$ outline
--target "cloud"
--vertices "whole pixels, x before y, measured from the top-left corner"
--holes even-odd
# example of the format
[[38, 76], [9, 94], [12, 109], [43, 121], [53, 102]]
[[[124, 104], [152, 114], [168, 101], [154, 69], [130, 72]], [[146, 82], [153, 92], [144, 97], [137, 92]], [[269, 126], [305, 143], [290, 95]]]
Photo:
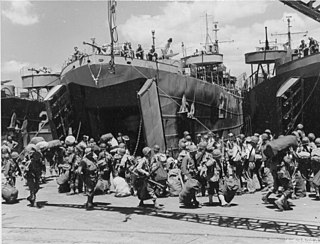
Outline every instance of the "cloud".
[[[270, 1], [205, 1], [183, 2], [169, 2], [163, 7], [158, 15], [130, 15], [125, 23], [118, 26], [119, 35], [125, 39], [119, 42], [130, 41], [133, 43], [133, 48], [138, 43], [142, 44], [143, 48], [149, 50], [152, 41], [151, 34], [151, 30], [156, 30], [156, 46], [159, 48], [163, 47], [169, 37], [173, 37], [173, 43], [171, 47], [173, 51], [182, 53], [181, 43], [183, 42], [187, 51], [187, 55], [191, 54], [197, 49], [201, 49], [205, 40], [205, 14], [208, 13], [209, 33], [213, 39], [214, 37], [212, 21], [219, 21], [219, 27], [218, 37], [219, 41], [235, 40], [233, 43], [228, 42], [220, 44], [220, 52], [224, 54], [224, 60], [228, 70], [231, 70], [232, 75], [237, 76], [244, 72], [250, 73], [250, 65], [245, 64], [244, 53], [255, 51], [257, 46], [262, 46], [259, 41], [265, 42], [265, 26], [268, 26], [268, 31], [269, 41], [274, 41], [276, 38], [278, 43], [284, 43], [288, 40], [286, 35], [278, 36], [271, 36], [271, 33], [287, 33], [287, 27], [286, 16], [292, 16], [292, 32], [301, 32], [309, 30], [309, 35], [314, 36], [317, 40], [320, 32], [317, 22], [304, 16], [295, 12], [286, 12], [280, 17], [271, 17], [269, 8], [273, 3]], [[293, 42], [291, 47], [296, 48], [303, 37], [302, 33], [299, 35], [292, 35]]]
[[39, 22], [39, 17], [34, 13], [32, 13], [32, 10], [33, 6], [31, 2], [27, 0], [22, 0], [20, 1], [12, 1], [10, 2], [10, 6], [6, 9], [2, 10], [2, 14], [12, 22], [12, 23], [27, 26], [27, 25], [31, 25], [36, 23]]
[[10, 61], [5, 62], [1, 64], [1, 72], [7, 74], [16, 73], [20, 72], [21, 69], [25, 67], [28, 67], [30, 64], [26, 62], [22, 62], [14, 60], [10, 60]]

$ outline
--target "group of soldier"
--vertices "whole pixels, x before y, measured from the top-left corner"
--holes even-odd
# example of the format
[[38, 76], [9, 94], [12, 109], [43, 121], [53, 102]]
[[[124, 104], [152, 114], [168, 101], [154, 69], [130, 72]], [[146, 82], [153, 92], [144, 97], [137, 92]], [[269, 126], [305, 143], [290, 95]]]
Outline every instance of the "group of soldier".
[[[268, 128], [263, 134], [256, 133], [252, 136], [236, 135], [230, 133], [224, 138], [210, 131], [205, 134], [199, 134], [193, 139], [188, 131], [183, 132], [183, 137], [179, 140], [177, 153], [162, 151], [158, 145], [143, 148], [141, 156], [132, 155], [129, 149], [129, 138], [119, 133], [117, 138], [110, 133], [103, 135], [98, 142], [84, 135], [79, 143], [73, 135], [68, 136], [62, 141], [58, 140], [47, 142], [40, 140], [29, 144], [20, 155], [14, 151], [14, 144], [11, 137], [2, 143], [2, 172], [7, 184], [14, 187], [17, 175], [24, 176], [31, 195], [27, 199], [32, 207], [35, 203], [40, 183], [45, 179], [46, 171], [46, 165], [50, 167], [50, 173], [57, 177], [58, 188], [60, 193], [77, 194], [84, 193], [87, 197], [86, 208], [91, 210], [94, 206], [93, 199], [95, 194], [116, 192], [116, 196], [136, 195], [140, 201], [139, 206], [143, 208], [145, 200], [153, 200], [155, 208], [159, 208], [157, 197], [179, 196], [179, 203], [187, 207], [200, 207], [198, 196], [208, 196], [208, 205], [215, 205], [213, 197], [216, 196], [219, 203], [222, 207], [229, 207], [234, 196], [261, 191], [265, 192], [262, 199], [263, 203], [268, 203], [270, 195], [274, 193], [280, 197], [273, 203], [280, 211], [290, 209], [289, 198], [296, 198], [305, 197], [307, 193], [314, 191], [316, 199], [320, 199], [319, 185], [320, 177], [320, 139], [312, 133], [306, 134], [303, 130], [303, 125], [299, 124], [296, 130], [292, 134], [290, 138], [296, 140], [298, 144], [290, 144], [271, 156], [265, 152], [270, 142], [276, 141]], [[289, 137], [280, 136], [284, 141]]]

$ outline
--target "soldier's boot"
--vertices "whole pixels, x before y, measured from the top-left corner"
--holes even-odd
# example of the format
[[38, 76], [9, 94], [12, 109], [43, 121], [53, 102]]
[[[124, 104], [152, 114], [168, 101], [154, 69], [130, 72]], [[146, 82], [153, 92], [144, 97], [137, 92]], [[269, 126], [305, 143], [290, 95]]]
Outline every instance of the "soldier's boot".
[[274, 203], [279, 210], [282, 211], [285, 209], [284, 203], [285, 199], [286, 198], [282, 195], [279, 199], [277, 199]]
[[272, 191], [268, 191], [267, 194], [262, 197], [262, 201], [265, 203], [268, 203], [268, 198], [272, 193]]
[[316, 197], [317, 200], [320, 200], [320, 187], [315, 187]]
[[209, 206], [213, 205], [213, 195], [210, 194], [209, 197]]
[[159, 209], [160, 208], [159, 204], [158, 204], [156, 199], [153, 199], [154, 204], [154, 208]]
[[90, 194], [87, 199], [86, 208], [87, 209], [93, 209], [94, 205], [93, 204], [93, 199], [94, 195], [92, 194]]
[[30, 192], [30, 196], [26, 199], [30, 202], [30, 206], [33, 207], [35, 203], [36, 199], [35, 194], [32, 192]]
[[224, 195], [220, 194], [219, 193], [218, 197], [220, 201], [222, 207], [229, 207], [230, 206], [225, 200], [225, 199]]

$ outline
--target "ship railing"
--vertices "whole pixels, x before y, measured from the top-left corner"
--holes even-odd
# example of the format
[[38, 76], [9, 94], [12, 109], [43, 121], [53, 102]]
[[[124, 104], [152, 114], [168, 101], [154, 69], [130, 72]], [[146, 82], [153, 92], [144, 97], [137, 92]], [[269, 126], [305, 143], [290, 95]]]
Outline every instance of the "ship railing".
[[40, 74], [48, 74], [52, 73], [52, 69], [47, 67], [41, 67], [37, 68], [24, 66], [20, 70], [20, 76], [24, 76]]

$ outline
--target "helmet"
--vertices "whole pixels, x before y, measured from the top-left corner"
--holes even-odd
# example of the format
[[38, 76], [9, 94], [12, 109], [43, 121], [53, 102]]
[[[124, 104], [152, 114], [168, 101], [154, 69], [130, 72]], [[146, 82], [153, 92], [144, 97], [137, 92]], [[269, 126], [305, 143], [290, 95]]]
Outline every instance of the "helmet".
[[239, 140], [240, 138], [241, 140], [245, 139], [245, 135], [243, 134], [239, 134], [238, 138], [239, 136]]
[[129, 141], [129, 137], [126, 135], [121, 138], [125, 141]]
[[301, 130], [297, 130], [297, 132], [300, 138], [301, 138], [305, 135], [304, 134]]
[[195, 145], [191, 145], [188, 147], [188, 151], [191, 152], [196, 152], [197, 151], [197, 147]]
[[298, 124], [297, 127], [298, 130], [303, 130], [304, 126], [302, 124]]
[[183, 134], [185, 136], [189, 135], [190, 133], [188, 131], [184, 131]]
[[309, 138], [307, 137], [303, 137], [302, 140], [302, 144], [306, 144], [310, 143]]
[[320, 146], [320, 138], [316, 138], [315, 140], [315, 144], [318, 146]]
[[76, 140], [74, 136], [70, 135], [66, 137], [65, 142], [65, 143], [67, 146], [72, 145], [74, 144]]
[[14, 152], [16, 151], [12, 152], [11, 156], [13, 160], [14, 159], [15, 159], [19, 157], [19, 156], [18, 152]]
[[254, 136], [259, 137], [259, 133], [254, 133]]
[[300, 136], [298, 132], [297, 131], [293, 131], [291, 134], [297, 137], [299, 137]]
[[157, 152], [161, 151], [160, 150], [160, 146], [156, 144], [156, 145], [153, 146], [153, 150]]
[[120, 148], [124, 148], [123, 149], [127, 146], [123, 143], [121, 143], [117, 146]]
[[159, 161], [162, 162], [166, 162], [167, 160], [167, 158], [165, 154], [160, 154], [158, 158]]
[[101, 149], [105, 149], [106, 148], [106, 144], [105, 143], [101, 143], [100, 146]]
[[148, 147], [144, 147], [142, 151], [143, 155], [145, 155], [145, 156], [149, 154], [151, 151], [152, 150]]
[[204, 139], [208, 139], [209, 138], [208, 135], [204, 135], [203, 137]]
[[207, 145], [207, 143], [205, 142], [201, 142], [198, 144], [198, 148], [201, 149], [206, 149]]
[[86, 147], [84, 152], [86, 155], [91, 153], [92, 152], [92, 148], [91, 147], [87, 147], [87, 149]]
[[309, 132], [308, 137], [310, 141], [314, 141], [315, 140], [315, 136], [314, 133], [310, 133]]
[[215, 158], [220, 158], [222, 155], [221, 151], [218, 149], [214, 149], [212, 153], [212, 156]]
[[117, 154], [118, 153], [119, 155], [123, 155], [122, 156], [126, 154], [126, 150], [123, 148], [118, 148]]
[[181, 149], [186, 149], [186, 144], [182, 142], [180, 145]]
[[191, 137], [192, 136], [188, 135], [186, 136], [186, 140], [191, 141]]
[[256, 136], [252, 136], [251, 139], [253, 143], [257, 144], [259, 142], [259, 138]]
[[265, 133], [270, 134], [271, 134], [271, 130], [270, 129], [267, 129], [266, 128]]
[[269, 137], [267, 133], [263, 133], [261, 136], [261, 138], [263, 141], [268, 140], [268, 136]]

